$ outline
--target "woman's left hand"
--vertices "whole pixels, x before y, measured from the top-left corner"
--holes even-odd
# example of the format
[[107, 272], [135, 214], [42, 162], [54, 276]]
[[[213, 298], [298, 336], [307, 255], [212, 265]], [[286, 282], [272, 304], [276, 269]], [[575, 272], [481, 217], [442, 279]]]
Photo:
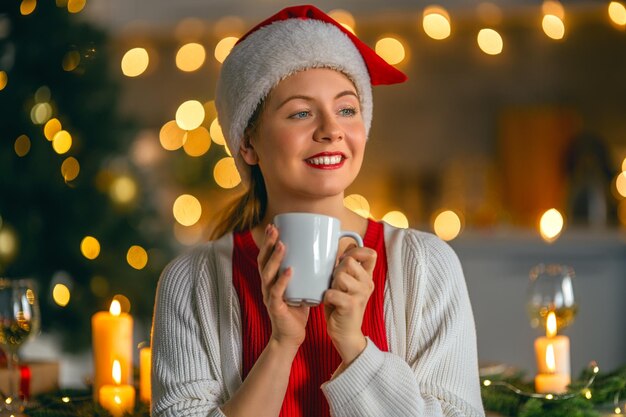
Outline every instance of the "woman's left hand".
[[346, 366], [362, 352], [366, 345], [366, 340], [362, 332], [362, 324], [365, 310], [369, 299], [374, 289], [372, 274], [376, 263], [377, 254], [375, 250], [368, 248], [353, 247], [345, 251], [333, 273], [333, 278], [330, 289], [326, 291], [323, 300], [327, 325], [327, 332], [343, 361], [343, 366]]

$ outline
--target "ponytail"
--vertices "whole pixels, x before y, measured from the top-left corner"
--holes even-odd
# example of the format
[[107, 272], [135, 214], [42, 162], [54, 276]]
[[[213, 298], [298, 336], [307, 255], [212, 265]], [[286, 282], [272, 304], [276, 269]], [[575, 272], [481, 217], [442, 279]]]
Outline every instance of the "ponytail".
[[[241, 231], [251, 229], [261, 223], [267, 208], [267, 193], [263, 176], [258, 164], [251, 165], [250, 180], [247, 190], [225, 208], [210, 236], [211, 241], [228, 233]], [[249, 121], [244, 133], [246, 141], [256, 133], [258, 128], [260, 117], [264, 107], [265, 99], [258, 104]], [[233, 149], [232, 152], [238, 152], [238, 149]]]

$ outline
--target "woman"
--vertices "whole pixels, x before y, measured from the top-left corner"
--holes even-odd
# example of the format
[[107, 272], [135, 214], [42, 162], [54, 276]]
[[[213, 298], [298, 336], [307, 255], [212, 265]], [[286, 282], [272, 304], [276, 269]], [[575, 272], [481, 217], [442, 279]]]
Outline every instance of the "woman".
[[[451, 248], [431, 234], [399, 229], [358, 216], [343, 206], [344, 192], [360, 171], [372, 114], [371, 85], [403, 82], [406, 77], [375, 54], [371, 49], [314, 6], [298, 6], [285, 9], [255, 27], [239, 41], [223, 65], [216, 95], [219, 120], [248, 190], [218, 228], [218, 239], [174, 260], [163, 273], [158, 287], [153, 330], [153, 416], [483, 416], [479, 385], [473, 317], [460, 264]], [[343, 229], [358, 232], [366, 243], [363, 249], [343, 241], [330, 288], [325, 294], [322, 305], [315, 307], [289, 307], [282, 297], [293, 272], [278, 272], [285, 250], [278, 229], [270, 222], [276, 214], [286, 212], [313, 212], [340, 218]]]

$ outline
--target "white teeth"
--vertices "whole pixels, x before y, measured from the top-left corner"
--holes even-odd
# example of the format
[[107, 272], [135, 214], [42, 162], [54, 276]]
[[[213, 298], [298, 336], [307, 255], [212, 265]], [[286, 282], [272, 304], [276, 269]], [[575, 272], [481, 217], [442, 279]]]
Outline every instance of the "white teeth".
[[335, 156], [328, 156], [312, 158], [307, 160], [308, 162], [313, 164], [316, 165], [333, 165], [337, 164], [341, 162], [342, 158], [339, 154]]

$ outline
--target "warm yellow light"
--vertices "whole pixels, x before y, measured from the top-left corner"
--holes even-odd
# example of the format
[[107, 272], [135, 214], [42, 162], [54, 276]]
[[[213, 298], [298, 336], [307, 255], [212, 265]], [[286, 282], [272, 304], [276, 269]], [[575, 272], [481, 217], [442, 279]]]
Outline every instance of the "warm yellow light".
[[206, 126], [211, 126], [208, 123], [210, 121], [212, 122], [217, 116], [217, 112], [214, 100], [209, 100], [203, 104], [204, 109], [205, 113], [205, 122], [208, 122], [204, 125]]
[[57, 118], [53, 118], [47, 121], [44, 127], [44, 134], [47, 140], [52, 141], [54, 137], [62, 128], [62, 126], [60, 122]]
[[483, 385], [485, 386], [489, 386], [493, 383], [490, 380], [486, 379], [483, 381]]
[[446, 10], [437, 6], [428, 6], [423, 13], [423, 27], [426, 34], [433, 39], [440, 40], [448, 38], [450, 36], [451, 30], [450, 18]]
[[134, 179], [127, 175], [121, 175], [112, 180], [111, 185], [110, 184], [109, 194], [112, 200], [117, 203], [122, 205], [132, 203], [136, 197], [137, 193], [137, 185]]
[[211, 143], [211, 139], [208, 131], [205, 127], [201, 126], [191, 131], [186, 132], [186, 139], [183, 146], [186, 154], [193, 157], [198, 157], [203, 155], [209, 150]]
[[112, 377], [116, 385], [122, 384], [121, 383], [121, 368], [119, 360], [115, 359], [113, 363], [112, 370]]
[[62, 402], [67, 403], [71, 402], [70, 401], [70, 398], [65, 396], [61, 398]]
[[28, 15], [32, 13], [35, 9], [37, 4], [37, 0], [22, 0], [21, 4], [20, 5], [20, 13], [23, 15]]
[[349, 31], [354, 34], [355, 33], [354, 29], [356, 26], [355, 18], [351, 13], [345, 10], [341, 9], [335, 9], [328, 12], [329, 16], [340, 24]]
[[33, 106], [31, 110], [31, 119], [33, 123], [38, 125], [46, 123], [52, 115], [52, 107], [49, 103], [45, 102], [43, 103], [38, 103]]
[[343, 203], [345, 207], [365, 218], [370, 218], [370, 207], [369, 203], [365, 197], [361, 195], [357, 194], [352, 194], [344, 198]]
[[214, 55], [217, 61], [221, 63], [224, 61], [238, 40], [238, 38], [230, 36], [222, 39], [218, 42], [215, 48]]
[[103, 297], [107, 295], [109, 291], [109, 284], [105, 277], [95, 275], [91, 279], [89, 285], [91, 291], [95, 295], [99, 297]]
[[59, 154], [63, 154], [67, 153], [70, 149], [72, 145], [72, 138], [69, 132], [65, 130], [61, 130], [54, 135], [52, 142], [52, 146], [55, 152]]
[[214, 169], [214, 178], [217, 184], [221, 187], [227, 189], [233, 188], [240, 184], [241, 180], [240, 176], [236, 168], [234, 158], [230, 157], [226, 157], [218, 161]]
[[68, 11], [71, 13], [78, 13], [83, 10], [86, 4], [86, 0], [68, 0], [67, 7]]
[[65, 71], [72, 71], [77, 68], [80, 63], [80, 55], [78, 51], [73, 50], [66, 53], [63, 58], [62, 62], [62, 66]]
[[29, 153], [31, 146], [31, 142], [28, 136], [24, 135], [20, 135], [16, 140], [14, 144], [14, 149], [17, 155], [21, 157], [23, 157]]
[[121, 313], [121, 305], [119, 301], [115, 299], [113, 299], [110, 306], [109, 312], [114, 316], [119, 316]]
[[8, 82], [8, 76], [6, 72], [4, 71], [0, 71], [0, 91], [4, 89], [6, 86]]
[[205, 47], [198, 43], [189, 43], [182, 46], [178, 51], [176, 55], [176, 66], [181, 70], [187, 72], [193, 72], [200, 68], [204, 63], [206, 56]]
[[192, 195], [188, 194], [183, 194], [176, 199], [173, 205], [173, 215], [177, 222], [184, 226], [191, 226], [197, 223], [201, 216], [202, 212], [202, 208], [198, 199]]
[[549, 371], [549, 372], [553, 372], [556, 368], [554, 350], [553, 346], [551, 343], [547, 345], [546, 352], [546, 365]]
[[246, 23], [241, 17], [235, 16], [226, 16], [219, 19], [213, 26], [213, 32], [215, 36], [219, 38], [223, 38], [229, 36], [238, 36], [245, 32], [246, 28]]
[[381, 39], [376, 42], [375, 49], [376, 53], [386, 60], [389, 64], [394, 65], [399, 63], [404, 60], [406, 55], [404, 46], [401, 41], [395, 38], [391, 37], [387, 37]]
[[587, 389], [584, 390], [584, 395], [586, 399], [590, 400], [592, 398], [592, 394], [591, 390]]
[[14, 232], [11, 228], [7, 227], [2, 227], [0, 230], [0, 258], [4, 258], [5, 261], [12, 259], [16, 255], [18, 246], [18, 239]]
[[624, 158], [623, 162], [622, 160], [622, 164], [621, 166], [623, 174], [625, 171], [626, 173], [626, 158]]
[[626, 7], [621, 2], [613, 1], [608, 5], [608, 13], [611, 20], [616, 24], [620, 26], [626, 26]]
[[563, 217], [559, 211], [553, 208], [546, 211], [542, 216], [540, 222], [540, 233], [543, 239], [548, 242], [552, 242], [559, 236], [562, 231], [564, 223]]
[[58, 306], [65, 307], [69, 303], [71, 295], [68, 287], [63, 284], [59, 283], [54, 286], [52, 294], [53, 299]]
[[127, 261], [129, 265], [135, 269], [139, 270], [143, 269], [146, 265], [148, 261], [148, 255], [146, 251], [143, 247], [136, 245], [132, 245], [129, 249], [127, 253]]
[[67, 157], [69, 158], [65, 159], [61, 166], [61, 172], [64, 179], [67, 182], [74, 180], [78, 175], [80, 171], [80, 165], [76, 158], [72, 157]]
[[116, 294], [113, 298], [113, 300], [116, 300], [120, 305], [120, 312], [129, 313], [131, 308], [131, 304], [129, 299], [125, 296], [122, 294]]
[[556, 316], [554, 312], [555, 311], [550, 311], [547, 318], [546, 323], [546, 333], [547, 337], [552, 337], [556, 336], [557, 332], [557, 325]]
[[544, 15], [552, 15], [557, 17], [562, 20], [565, 18], [565, 14], [563, 6], [559, 1], [555, 0], [545, 0], [542, 5], [542, 11]]
[[407, 217], [403, 213], [399, 211], [391, 211], [383, 216], [382, 220], [391, 225], [400, 228], [409, 228], [409, 223]]
[[462, 225], [461, 220], [458, 214], [451, 210], [445, 210], [438, 214], [435, 219], [433, 226], [435, 234], [445, 241], [449, 241], [454, 239], [460, 234]]
[[44, 86], [39, 87], [36, 91], [34, 95], [35, 101], [37, 103], [42, 103], [49, 102], [51, 98], [51, 93], [50, 88], [44, 85]]
[[626, 227], [626, 200], [623, 200], [619, 202], [618, 207], [618, 218], [622, 226]]
[[223, 145], [225, 146], [225, 138], [222, 131], [221, 126], [220, 126], [217, 118], [215, 118], [211, 124], [209, 130], [211, 138], [216, 144]]
[[199, 127], [204, 120], [205, 114], [203, 105], [199, 101], [193, 100], [188, 100], [181, 104], [176, 111], [176, 122], [181, 129], [189, 131], [193, 130]]
[[80, 249], [82, 254], [88, 259], [92, 260], [98, 257], [100, 252], [100, 245], [99, 241], [95, 238], [91, 236], [86, 236], [81, 242]]
[[503, 40], [500, 34], [496, 31], [492, 29], [486, 28], [480, 30], [477, 37], [477, 41], [479, 46], [481, 50], [487, 54], [492, 55], [496, 55], [501, 53], [503, 49]]
[[127, 51], [124, 55], [121, 62], [121, 68], [123, 74], [129, 77], [135, 77], [140, 75], [145, 72], [149, 64], [149, 56], [147, 51], [143, 48], [134, 48]]
[[548, 400], [552, 400], [554, 398], [553, 394], [548, 394], [544, 397]]
[[159, 135], [159, 139], [162, 147], [167, 150], [172, 151], [176, 150], [183, 146], [184, 142], [186, 138], [186, 131], [180, 128], [175, 120], [173, 120], [166, 123], [161, 129]]
[[559, 40], [563, 38], [565, 33], [565, 27], [563, 21], [558, 17], [554, 15], [544, 15], [542, 22], [542, 27], [546, 35], [552, 39]]
[[626, 171], [623, 171], [623, 172], [617, 175], [615, 182], [617, 191], [622, 197], [626, 197]]
[[622, 412], [621, 408], [620, 407], [616, 407], [614, 410], [615, 414], [621, 414]]

